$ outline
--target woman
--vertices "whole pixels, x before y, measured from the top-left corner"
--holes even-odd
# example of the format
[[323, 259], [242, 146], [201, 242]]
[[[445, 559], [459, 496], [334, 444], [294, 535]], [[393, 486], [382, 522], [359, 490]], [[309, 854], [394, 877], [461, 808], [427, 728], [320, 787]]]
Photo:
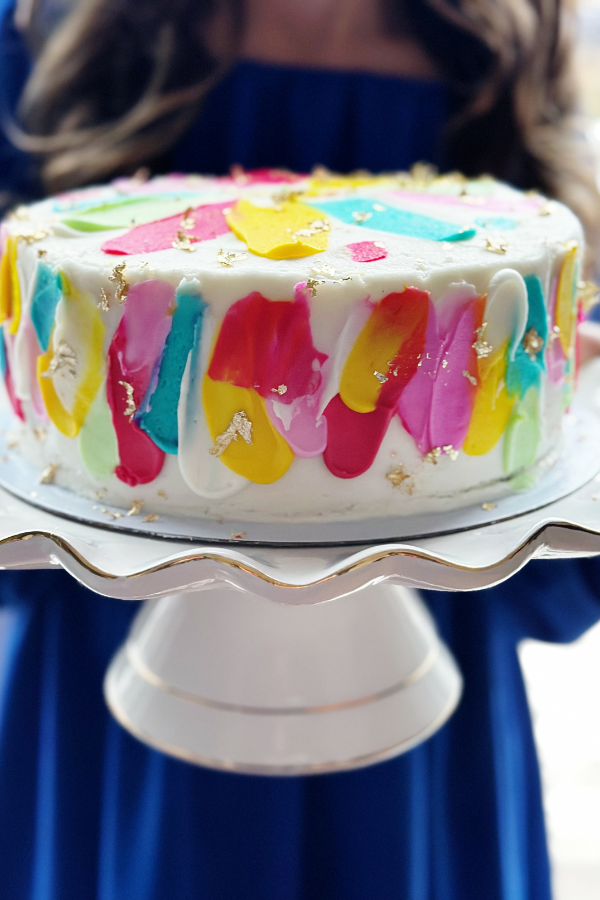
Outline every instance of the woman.
[[[93, 596], [59, 573], [2, 573], [0, 591], [5, 650], [0, 715], [0, 850], [3, 898], [131, 900], [371, 900], [549, 900], [550, 890], [537, 764], [516, 647], [522, 637], [571, 641], [600, 617], [600, 568], [593, 561], [534, 562], [507, 584], [476, 594], [425, 594], [431, 609], [465, 676], [465, 694], [457, 713], [435, 738], [396, 760], [358, 772], [310, 778], [270, 779], [220, 774], [185, 765], [141, 746], [110, 719], [101, 701], [101, 677], [135, 610], [134, 606]], [[318, 162], [340, 170], [401, 168], [423, 159], [471, 173], [489, 171], [525, 187], [539, 187], [571, 203], [585, 221], [593, 244], [599, 215], [592, 173], [574, 126], [575, 97], [569, 76], [569, 54], [558, 4], [511, 0], [373, 2], [369, 0], [232, 0], [222, 3], [199, 0], [97, 0], [79, 3], [43, 50], [21, 97], [21, 128], [11, 132], [22, 148], [38, 154], [41, 179], [50, 191], [138, 168], [226, 171], [232, 163], [309, 168]]]

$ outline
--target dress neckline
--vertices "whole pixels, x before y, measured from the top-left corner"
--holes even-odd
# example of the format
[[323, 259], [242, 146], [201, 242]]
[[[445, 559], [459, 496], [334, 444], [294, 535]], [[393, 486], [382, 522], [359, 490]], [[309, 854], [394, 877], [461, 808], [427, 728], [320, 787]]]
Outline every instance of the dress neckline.
[[329, 78], [333, 80], [340, 80], [344, 79], [353, 80], [361, 78], [374, 82], [403, 85], [418, 89], [435, 90], [445, 94], [447, 87], [442, 80], [431, 78], [422, 78], [379, 73], [361, 69], [339, 69], [319, 66], [309, 67], [293, 64], [283, 64], [248, 58], [241, 58], [232, 65], [229, 73], [246, 70], [270, 74], [278, 74], [302, 77]]

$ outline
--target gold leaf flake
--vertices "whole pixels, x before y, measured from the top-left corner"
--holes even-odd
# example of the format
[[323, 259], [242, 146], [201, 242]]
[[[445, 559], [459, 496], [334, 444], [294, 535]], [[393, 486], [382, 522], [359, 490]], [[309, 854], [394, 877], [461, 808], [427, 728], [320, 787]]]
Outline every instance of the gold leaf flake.
[[386, 475], [387, 480], [395, 487], [399, 486], [405, 481], [410, 478], [410, 474], [406, 473], [402, 464], [399, 464], [398, 466], [388, 472]]
[[286, 393], [288, 388], [285, 384], [281, 384], [276, 388], [272, 388], [271, 391], [276, 393], [281, 396], [285, 394]]
[[490, 511], [496, 508], [498, 504], [489, 502], [485, 502], [483, 503], [482, 504], [482, 509], [486, 511]]
[[33, 428], [33, 430], [35, 436], [38, 441], [43, 442], [46, 440], [47, 434], [46, 429], [42, 426], [37, 426]]
[[129, 287], [129, 285], [125, 278], [123, 273], [126, 267], [126, 263], [123, 262], [117, 265], [113, 268], [112, 273], [107, 279], [115, 284], [115, 297], [119, 303], [125, 303], [126, 298]]
[[385, 384], [388, 380], [388, 377], [384, 374], [380, 372], [376, 371], [374, 371], [374, 375], [381, 384]]
[[0, 458], [0, 462], [4, 464], [8, 462], [8, 458], [4, 453]]
[[433, 447], [424, 457], [424, 461], [429, 462], [436, 466], [438, 460], [442, 454], [442, 447]]
[[184, 230], [188, 230], [192, 229], [195, 225], [195, 219], [192, 217], [193, 207], [187, 208], [182, 217], [181, 226]]
[[167, 499], [167, 495], [165, 491], [161, 489], [160, 488], [157, 492], [157, 495], [162, 498]]
[[272, 201], [276, 210], [281, 212], [283, 209], [283, 205], [288, 202], [293, 201], [300, 197], [304, 193], [302, 190], [282, 188], [284, 189], [279, 190], [272, 195]]
[[147, 261], [145, 261], [141, 263], [140, 268], [148, 268], [149, 266], [149, 262]]
[[448, 365], [448, 361], [447, 359], [443, 359], [442, 362], [442, 368], [446, 369]]
[[145, 523], [155, 522], [159, 520], [159, 516], [156, 514], [148, 514], [142, 521]]
[[311, 271], [316, 274], [323, 275], [330, 277], [334, 277], [338, 274], [335, 268], [327, 264], [321, 264], [313, 266]]
[[477, 379], [471, 373], [466, 370], [462, 370], [462, 375], [469, 380], [469, 381], [473, 386], [477, 386]]
[[454, 462], [458, 457], [459, 451], [454, 448], [452, 444], [448, 444], [441, 447], [444, 454], [448, 456]]
[[372, 212], [362, 211], [364, 212], [357, 211], [352, 212], [352, 217], [357, 224], [360, 224], [369, 220], [372, 216]]
[[106, 508], [102, 508], [101, 511], [104, 514], [113, 519], [117, 519], [123, 517], [123, 513], [111, 511]]
[[15, 239], [24, 241], [30, 245], [46, 238], [51, 234], [48, 230], [40, 227], [32, 231], [23, 232], [15, 235]]
[[108, 312], [110, 309], [108, 297], [104, 288], [100, 288], [100, 299], [97, 305], [100, 310], [103, 311]]
[[410, 176], [413, 181], [424, 185], [433, 182], [438, 176], [438, 172], [436, 167], [427, 163], [419, 162], [413, 165], [410, 170]]
[[37, 255], [39, 259], [47, 254], [47, 251], [41, 248], [37, 250]]
[[309, 238], [320, 233], [329, 231], [330, 229], [329, 223], [325, 220], [315, 220], [309, 223], [308, 227], [301, 228], [296, 230], [293, 235], [295, 239], [307, 237]]
[[55, 477], [57, 470], [61, 467], [57, 464], [50, 464], [43, 470], [39, 478], [39, 483], [44, 484], [50, 484], [54, 483]]
[[326, 283], [324, 279], [307, 278], [306, 283], [306, 288], [314, 298], [315, 294], [316, 296], [317, 287], [322, 284]]
[[14, 437], [6, 441], [6, 445], [8, 449], [14, 449], [19, 446], [20, 442], [18, 438]]
[[226, 267], [231, 267], [233, 263], [247, 258], [247, 254], [242, 252], [226, 252], [220, 247], [217, 254], [217, 259], [220, 264]]
[[600, 292], [600, 288], [592, 281], [577, 281], [577, 300], [581, 305], [584, 311], [587, 312], [598, 302]]
[[535, 360], [538, 354], [542, 349], [544, 344], [543, 340], [534, 327], [532, 327], [524, 335], [522, 343], [525, 351], [531, 360]]
[[136, 516], [140, 514], [144, 506], [144, 500], [133, 500], [129, 509], [126, 514], [128, 517], [132, 516]]
[[484, 322], [480, 327], [475, 330], [476, 340], [472, 345], [472, 347], [475, 351], [478, 358], [484, 358], [489, 356], [493, 352], [493, 347], [483, 339], [483, 336], [487, 327], [487, 322]]
[[177, 239], [171, 243], [174, 249], [190, 252], [195, 252], [196, 248], [194, 244], [198, 242], [198, 239], [190, 236], [181, 230], [177, 232]]
[[546, 201], [538, 210], [538, 215], [543, 217], [548, 216], [552, 213], [553, 207], [550, 201]]
[[132, 419], [137, 409], [134, 398], [134, 390], [132, 385], [125, 381], [119, 381], [119, 384], [124, 387], [125, 391], [126, 391], [127, 401], [126, 407], [123, 414], [131, 419]]
[[252, 424], [244, 411], [238, 411], [234, 415], [226, 430], [216, 437], [214, 446], [208, 451], [212, 456], [220, 457], [225, 450], [233, 440], [237, 440], [238, 433], [248, 445], [252, 445]]
[[45, 378], [50, 378], [55, 374], [64, 370], [66, 374], [74, 378], [77, 376], [77, 355], [71, 346], [64, 340], [60, 340], [48, 368], [41, 376]]
[[97, 499], [101, 500], [103, 499], [103, 495], [106, 491], [106, 488], [102, 488], [95, 491]]
[[498, 254], [502, 255], [506, 253], [508, 249], [508, 243], [505, 238], [494, 238], [486, 237], [486, 245], [485, 250]]

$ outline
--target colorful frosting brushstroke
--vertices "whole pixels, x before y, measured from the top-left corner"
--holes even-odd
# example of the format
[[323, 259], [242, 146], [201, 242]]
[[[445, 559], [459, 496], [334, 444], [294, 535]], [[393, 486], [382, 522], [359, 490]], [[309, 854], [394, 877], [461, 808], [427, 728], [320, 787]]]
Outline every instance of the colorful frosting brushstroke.
[[[237, 412], [244, 412], [252, 426], [251, 442], [240, 439], [231, 440], [220, 456], [224, 464], [240, 475], [258, 483], [271, 483], [281, 477], [291, 464], [295, 454], [284, 436], [288, 431], [291, 442], [300, 449], [300, 455], [313, 455], [322, 444], [325, 427], [318, 415], [318, 394], [322, 383], [321, 368], [327, 357], [314, 348], [311, 334], [307, 291], [303, 285], [298, 287], [293, 301], [272, 301], [255, 292], [232, 305], [226, 314], [217, 337], [202, 389], [206, 419], [213, 441], [225, 433]], [[270, 416], [266, 403], [274, 399], [282, 406], [290, 407], [289, 418], [277, 414], [271, 403]]]
[[429, 293], [415, 288], [407, 288], [402, 292], [389, 294], [376, 305], [351, 349], [341, 374], [339, 392], [329, 403], [324, 412], [328, 425], [329, 441], [323, 457], [329, 471], [341, 478], [357, 477], [371, 466], [404, 389], [416, 371], [424, 349], [429, 311]]
[[116, 469], [117, 478], [131, 485], [143, 484], [153, 481], [161, 471], [165, 453], [135, 421], [135, 414], [144, 400], [154, 378], [158, 378], [161, 354], [172, 325], [175, 289], [163, 281], [151, 280], [133, 285], [128, 292], [122, 318], [110, 345], [108, 355], [107, 398], [117, 439], [120, 462]]

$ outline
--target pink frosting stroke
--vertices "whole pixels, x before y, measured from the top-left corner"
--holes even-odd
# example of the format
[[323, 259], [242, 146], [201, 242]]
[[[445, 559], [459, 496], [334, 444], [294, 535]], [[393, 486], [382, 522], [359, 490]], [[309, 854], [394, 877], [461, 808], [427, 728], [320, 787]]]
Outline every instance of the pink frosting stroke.
[[265, 403], [269, 417], [274, 426], [290, 446], [296, 456], [303, 458], [315, 457], [323, 453], [327, 444], [327, 421], [325, 417], [317, 415], [321, 390], [317, 393], [300, 397], [286, 405], [274, 399], [268, 398]]
[[104, 253], [126, 255], [149, 253], [171, 248], [182, 231], [192, 242], [211, 240], [230, 231], [222, 210], [232, 205], [230, 201], [200, 206], [188, 212], [186, 219], [194, 223], [192, 227], [183, 228], [183, 213], [138, 226], [120, 236], [107, 241], [101, 246]]
[[386, 258], [389, 252], [381, 242], [363, 241], [346, 245], [351, 253], [353, 261], [364, 263], [375, 261]]
[[425, 347], [419, 367], [398, 401], [398, 411], [405, 428], [415, 440], [422, 454], [436, 447], [452, 446], [454, 450], [460, 448], [467, 434], [477, 388], [466, 375], [477, 376], [477, 358], [473, 346], [476, 328], [481, 324], [483, 300], [474, 295], [474, 291], [466, 285], [452, 289], [436, 309], [431, 305]]

